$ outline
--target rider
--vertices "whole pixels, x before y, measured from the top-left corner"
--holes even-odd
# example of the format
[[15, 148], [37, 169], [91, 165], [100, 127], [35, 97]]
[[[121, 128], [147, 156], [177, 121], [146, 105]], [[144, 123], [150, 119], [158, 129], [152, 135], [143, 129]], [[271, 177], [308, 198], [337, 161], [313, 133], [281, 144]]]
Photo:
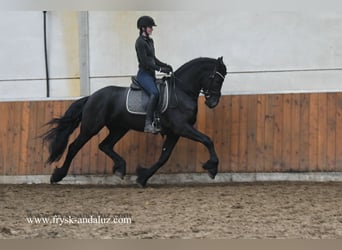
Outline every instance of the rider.
[[159, 92], [155, 82], [156, 79], [155, 72], [156, 71], [162, 72], [168, 74], [172, 71], [172, 67], [169, 65], [158, 60], [155, 55], [154, 42], [150, 36], [153, 30], [153, 26], [157, 26], [156, 25], [152, 17], [148, 16], [141, 16], [137, 21], [137, 27], [140, 31], [139, 36], [136, 41], [135, 46], [136, 51], [139, 64], [139, 70], [137, 75], [137, 79], [143, 89], [147, 92], [149, 96], [149, 100], [147, 108], [146, 118], [145, 123], [144, 132], [148, 132], [155, 133], [159, 131], [156, 127], [153, 126], [153, 121], [154, 113], [159, 97]]

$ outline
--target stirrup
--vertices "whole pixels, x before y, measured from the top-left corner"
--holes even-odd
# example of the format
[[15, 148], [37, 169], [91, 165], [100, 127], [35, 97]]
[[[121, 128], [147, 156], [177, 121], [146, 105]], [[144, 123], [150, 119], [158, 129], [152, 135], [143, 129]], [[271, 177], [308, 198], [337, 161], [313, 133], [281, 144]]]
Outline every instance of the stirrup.
[[145, 125], [144, 130], [144, 132], [156, 134], [156, 133], [160, 132], [160, 129], [156, 128], [153, 124], [147, 124], [149, 125]]
[[160, 131], [161, 131], [160, 117], [155, 114], [154, 119], [152, 123], [152, 126], [155, 127], [153, 128], [159, 132]]

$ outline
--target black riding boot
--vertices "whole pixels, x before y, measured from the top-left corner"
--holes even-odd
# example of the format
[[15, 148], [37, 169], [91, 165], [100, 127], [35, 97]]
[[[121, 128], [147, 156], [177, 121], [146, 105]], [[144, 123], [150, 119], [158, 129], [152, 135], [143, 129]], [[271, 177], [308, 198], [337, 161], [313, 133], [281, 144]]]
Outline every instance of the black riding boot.
[[149, 99], [149, 101], [147, 109], [146, 118], [145, 123], [144, 132], [156, 133], [160, 131], [161, 130], [157, 128], [153, 125], [154, 117], [154, 113], [158, 100], [157, 96], [151, 95]]

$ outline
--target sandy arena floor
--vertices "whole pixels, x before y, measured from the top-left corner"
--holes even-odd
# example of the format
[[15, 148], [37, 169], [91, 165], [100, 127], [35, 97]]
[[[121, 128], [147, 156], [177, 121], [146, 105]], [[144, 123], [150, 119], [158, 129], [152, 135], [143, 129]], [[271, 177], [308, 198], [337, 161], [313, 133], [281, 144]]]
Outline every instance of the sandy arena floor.
[[[140, 189], [135, 186], [124, 187], [99, 185], [93, 186], [69, 185], [0, 185], [0, 238], [38, 238], [42, 239], [57, 238], [102, 238], [207, 238], [211, 239], [252, 238], [306, 238], [315, 239], [319, 238], [342, 239], [342, 183], [231, 183], [223, 185], [171, 186], [150, 186], [144, 189]], [[112, 222], [119, 217], [129, 218], [131, 224], [116, 224]], [[28, 223], [27, 216], [34, 220], [33, 216], [46, 218], [50, 221]]]

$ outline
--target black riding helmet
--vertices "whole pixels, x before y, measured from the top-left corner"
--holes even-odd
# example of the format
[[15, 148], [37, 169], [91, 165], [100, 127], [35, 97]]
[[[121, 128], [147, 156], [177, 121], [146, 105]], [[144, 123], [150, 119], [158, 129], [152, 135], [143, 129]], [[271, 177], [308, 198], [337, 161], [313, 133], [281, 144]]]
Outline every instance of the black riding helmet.
[[148, 27], [157, 26], [154, 21], [152, 17], [148, 16], [141, 16], [137, 21], [137, 28], [140, 29], [143, 27]]

